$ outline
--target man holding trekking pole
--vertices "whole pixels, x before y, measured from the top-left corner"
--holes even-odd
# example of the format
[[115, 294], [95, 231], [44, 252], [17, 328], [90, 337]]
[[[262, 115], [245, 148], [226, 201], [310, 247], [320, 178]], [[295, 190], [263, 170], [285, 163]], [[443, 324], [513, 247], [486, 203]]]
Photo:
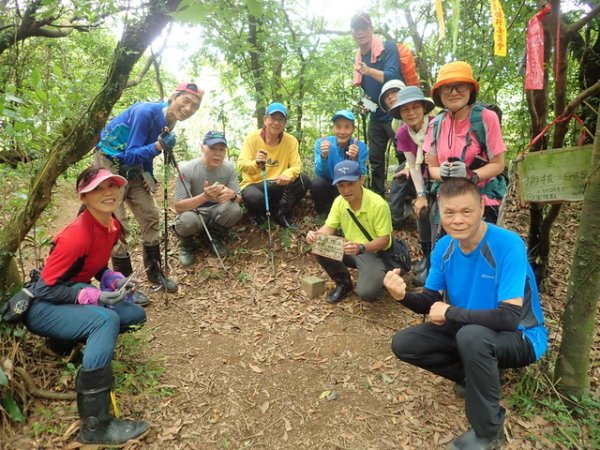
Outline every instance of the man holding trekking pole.
[[[249, 134], [244, 141], [237, 165], [242, 177], [242, 197], [254, 223], [257, 224], [263, 221], [267, 209], [265, 205], [265, 183], [267, 187], [270, 213], [275, 221], [284, 228], [297, 228], [291, 218], [294, 209], [309, 189], [310, 181], [306, 174], [301, 173], [302, 167], [297, 139], [285, 131], [288, 115], [288, 109], [281, 103], [271, 103], [266, 109], [264, 117], [264, 127]], [[263, 182], [263, 170], [265, 173], [266, 183]]]
[[[144, 268], [149, 281], [170, 292], [177, 291], [177, 284], [166, 276], [161, 265], [160, 243], [160, 215], [152, 194], [157, 190], [153, 169], [154, 158], [163, 153], [166, 157], [176, 144], [176, 136], [173, 130], [178, 121], [187, 120], [199, 109], [204, 92], [194, 82], [181, 82], [167, 102], [142, 102], [134, 104], [110, 121], [102, 131], [94, 158], [95, 165], [119, 174], [128, 180], [124, 195], [124, 203], [114, 212], [123, 227], [123, 236], [127, 238], [130, 228], [124, 205], [129, 207], [138, 223], [143, 246]], [[113, 248], [112, 259], [113, 269], [127, 276], [132, 270], [128, 246], [124, 238]]]
[[227, 141], [224, 133], [219, 131], [209, 131], [204, 138], [200, 157], [190, 161], [183, 162], [180, 167], [181, 176], [177, 176], [174, 208], [178, 214], [174, 226], [174, 231], [181, 241], [179, 258], [183, 267], [191, 266], [195, 260], [195, 238], [200, 237], [205, 241], [209, 240], [202, 224], [203, 219], [211, 234], [214, 246], [212, 252], [217, 252], [221, 257], [227, 255], [227, 248], [223, 241], [230, 228], [241, 219], [242, 215], [240, 205], [241, 199], [240, 188], [234, 165], [229, 161], [225, 160], [227, 149]]

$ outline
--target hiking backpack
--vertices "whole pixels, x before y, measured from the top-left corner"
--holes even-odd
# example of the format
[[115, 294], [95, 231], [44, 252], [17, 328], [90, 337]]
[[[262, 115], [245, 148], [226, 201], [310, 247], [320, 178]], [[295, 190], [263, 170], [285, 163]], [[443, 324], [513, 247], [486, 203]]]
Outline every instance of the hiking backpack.
[[412, 50], [405, 45], [401, 43], [396, 43], [400, 61], [400, 71], [406, 85], [409, 86], [420, 86], [420, 79], [417, 72], [415, 59]]
[[[464, 155], [471, 142], [471, 132], [474, 134], [481, 148], [482, 152], [486, 154], [487, 162], [493, 157], [488, 150], [486, 129], [482, 117], [482, 112], [484, 109], [488, 109], [492, 111], [498, 116], [500, 124], [502, 123], [502, 110], [496, 105], [491, 105], [478, 102], [473, 105], [470, 115], [470, 128], [466, 138], [466, 143], [461, 160], [464, 160]], [[432, 145], [435, 145], [438, 139], [441, 128], [440, 126], [443, 115], [445, 111], [442, 112], [432, 119], [433, 134], [432, 135]]]

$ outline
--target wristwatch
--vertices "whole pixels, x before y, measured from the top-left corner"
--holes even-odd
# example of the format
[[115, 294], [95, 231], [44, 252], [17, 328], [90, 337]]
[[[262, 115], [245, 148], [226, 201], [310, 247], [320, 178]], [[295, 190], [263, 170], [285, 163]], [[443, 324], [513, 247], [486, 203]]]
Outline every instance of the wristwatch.
[[475, 172], [471, 172], [470, 178], [469, 178], [472, 183], [477, 184], [480, 180], [479, 175]]
[[366, 253], [366, 248], [364, 244], [359, 244], [359, 249], [358, 254], [362, 254]]

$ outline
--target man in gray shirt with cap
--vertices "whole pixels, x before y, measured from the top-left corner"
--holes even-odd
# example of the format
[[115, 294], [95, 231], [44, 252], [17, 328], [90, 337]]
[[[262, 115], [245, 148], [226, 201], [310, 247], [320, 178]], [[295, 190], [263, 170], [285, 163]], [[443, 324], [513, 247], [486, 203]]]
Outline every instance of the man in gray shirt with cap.
[[181, 175], [176, 181], [176, 187], [174, 208], [178, 214], [174, 226], [174, 230], [181, 241], [180, 252], [180, 261], [183, 266], [191, 266], [195, 260], [195, 237], [200, 236], [206, 238], [200, 215], [206, 224], [210, 232], [216, 249], [221, 257], [228, 253], [223, 239], [231, 227], [240, 220], [242, 215], [240, 206], [241, 198], [239, 181], [233, 164], [225, 158], [227, 147], [227, 142], [224, 133], [217, 131], [209, 131], [204, 138], [200, 158], [185, 162], [180, 165]]

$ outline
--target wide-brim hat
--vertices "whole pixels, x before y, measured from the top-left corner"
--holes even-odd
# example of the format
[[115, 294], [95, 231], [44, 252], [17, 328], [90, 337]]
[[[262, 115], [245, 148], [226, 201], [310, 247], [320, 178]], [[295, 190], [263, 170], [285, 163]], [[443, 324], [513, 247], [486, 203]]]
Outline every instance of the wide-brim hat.
[[409, 86], [402, 89], [397, 95], [396, 102], [390, 109], [388, 113], [393, 117], [400, 120], [400, 107], [409, 103], [416, 102], [422, 102], [424, 109], [424, 114], [426, 115], [432, 111], [436, 107], [432, 99], [426, 98], [421, 90], [415, 86]]
[[400, 91], [406, 87], [405, 83], [398, 79], [393, 79], [385, 83], [382, 87], [381, 92], [378, 98], [378, 102], [380, 107], [382, 111], [387, 112], [389, 111], [383, 100], [385, 95], [389, 90], [393, 89], [397, 89]]
[[431, 91], [431, 96], [435, 98], [438, 88], [444, 85], [456, 83], [471, 83], [474, 87], [474, 91], [477, 95], [480, 87], [479, 84], [473, 75], [472, 67], [467, 63], [463, 61], [455, 61], [442, 66], [438, 74], [437, 80]]

